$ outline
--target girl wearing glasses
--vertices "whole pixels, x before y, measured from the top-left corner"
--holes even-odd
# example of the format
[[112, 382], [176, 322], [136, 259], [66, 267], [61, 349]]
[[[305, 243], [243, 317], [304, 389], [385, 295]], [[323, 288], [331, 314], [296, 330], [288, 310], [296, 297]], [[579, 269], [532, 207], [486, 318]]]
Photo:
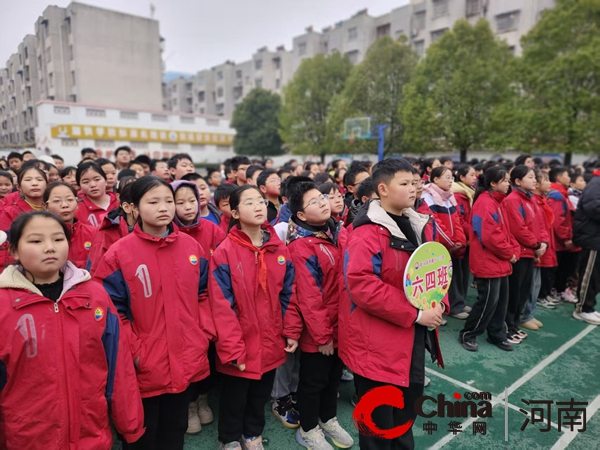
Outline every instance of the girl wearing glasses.
[[72, 262], [75, 266], [82, 269], [86, 268], [89, 257], [90, 250], [96, 234], [96, 228], [81, 222], [75, 220], [75, 214], [78, 208], [77, 193], [73, 187], [69, 184], [64, 182], [55, 182], [50, 184], [44, 192], [43, 198], [44, 208], [62, 219], [69, 229], [71, 237], [69, 248], [68, 260]]
[[209, 272], [209, 299], [216, 329], [217, 369], [222, 375], [222, 388], [220, 399], [218, 433], [222, 448], [259, 450], [263, 450], [262, 435], [265, 423], [264, 407], [270, 396], [275, 376], [276, 368], [286, 361], [286, 353], [294, 353], [303, 325], [297, 309], [294, 282], [294, 268], [287, 247], [277, 236], [274, 229], [267, 222], [267, 202], [258, 188], [248, 185], [239, 188], [229, 197], [232, 216], [229, 235], [212, 255]]
[[[437, 240], [450, 251], [454, 268], [459, 266], [459, 261], [463, 258], [466, 244], [466, 239], [457, 208], [457, 203], [452, 188], [454, 178], [450, 169], [444, 166], [438, 166], [431, 171], [430, 183], [423, 187], [423, 203], [419, 209], [420, 213], [433, 215], [437, 226]], [[465, 320], [468, 316], [469, 307], [465, 312], [464, 294], [458, 289], [459, 283], [452, 282], [449, 289], [450, 315], [458, 319]]]

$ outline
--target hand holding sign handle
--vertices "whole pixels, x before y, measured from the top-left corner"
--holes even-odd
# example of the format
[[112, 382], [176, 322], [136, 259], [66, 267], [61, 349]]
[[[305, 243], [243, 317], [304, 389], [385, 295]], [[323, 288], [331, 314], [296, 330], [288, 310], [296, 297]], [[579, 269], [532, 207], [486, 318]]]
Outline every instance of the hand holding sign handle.
[[452, 262], [448, 250], [441, 244], [434, 242], [427, 242], [418, 247], [413, 253], [407, 263], [404, 275], [404, 289], [406, 297], [413, 306], [423, 311], [418, 323], [425, 326], [429, 326], [430, 331], [441, 324], [443, 311], [442, 302], [449, 288], [452, 277]]

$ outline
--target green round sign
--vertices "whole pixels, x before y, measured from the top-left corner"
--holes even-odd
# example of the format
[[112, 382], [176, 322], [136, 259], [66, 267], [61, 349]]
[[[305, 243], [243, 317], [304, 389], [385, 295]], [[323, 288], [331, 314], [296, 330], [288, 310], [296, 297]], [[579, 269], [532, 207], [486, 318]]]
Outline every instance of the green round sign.
[[421, 310], [433, 309], [438, 303], [442, 302], [449, 288], [452, 277], [452, 262], [449, 251], [441, 244], [436, 242], [427, 242], [418, 247], [411, 256], [406, 266], [404, 277], [404, 289], [406, 297], [412, 305]]

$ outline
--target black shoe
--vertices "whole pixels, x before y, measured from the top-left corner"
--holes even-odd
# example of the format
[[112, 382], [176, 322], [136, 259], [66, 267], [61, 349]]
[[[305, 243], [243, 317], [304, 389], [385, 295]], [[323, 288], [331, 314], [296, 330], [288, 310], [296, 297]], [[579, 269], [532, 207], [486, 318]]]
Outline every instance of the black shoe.
[[465, 350], [469, 351], [474, 352], [478, 351], [478, 346], [476, 341], [474, 340], [464, 340], [462, 333], [460, 333], [458, 339], [459, 342]]
[[497, 343], [493, 342], [488, 336], [487, 341], [488, 342], [496, 346], [502, 350], [507, 351], [513, 351], [514, 347], [507, 341], [509, 340], [505, 340], [499, 343]]

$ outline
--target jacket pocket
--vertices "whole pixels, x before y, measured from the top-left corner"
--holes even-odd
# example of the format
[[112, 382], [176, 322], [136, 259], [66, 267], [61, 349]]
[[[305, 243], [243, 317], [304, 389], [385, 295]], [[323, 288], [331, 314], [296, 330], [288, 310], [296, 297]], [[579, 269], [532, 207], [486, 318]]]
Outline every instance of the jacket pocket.
[[181, 362], [188, 381], [200, 373], [208, 369], [208, 359], [207, 355], [209, 342], [207, 337], [203, 330], [197, 326], [193, 326], [184, 333], [183, 338], [183, 359]]
[[65, 447], [66, 443], [61, 440], [60, 435], [62, 431], [67, 438], [65, 426], [60, 426], [60, 424], [36, 420], [13, 413], [5, 409], [4, 413], [4, 430], [6, 434], [6, 445], [7, 450], [18, 450], [25, 449], [34, 443], [36, 448], [58, 449]]

